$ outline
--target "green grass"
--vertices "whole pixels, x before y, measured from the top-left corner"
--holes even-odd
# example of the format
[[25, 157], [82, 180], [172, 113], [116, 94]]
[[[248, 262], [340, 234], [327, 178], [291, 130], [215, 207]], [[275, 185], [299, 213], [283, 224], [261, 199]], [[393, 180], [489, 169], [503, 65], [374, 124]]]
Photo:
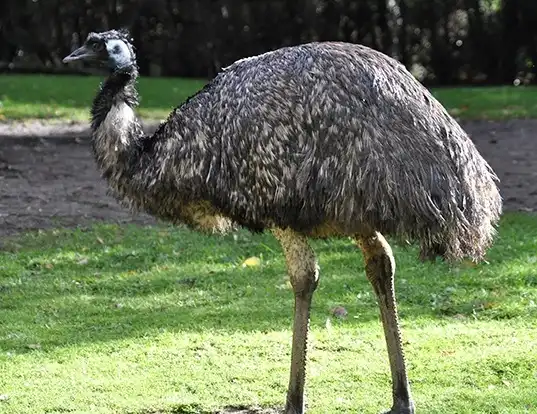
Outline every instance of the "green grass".
[[[88, 229], [43, 231], [5, 240], [0, 265], [0, 412], [12, 414], [65, 413], [206, 413], [232, 405], [281, 406], [288, 378], [292, 301], [281, 251], [272, 236], [241, 232], [223, 237], [209, 237], [178, 228], [99, 225]], [[412, 387], [420, 413], [486, 413], [503, 414], [537, 413], [537, 215], [509, 213], [503, 217], [498, 238], [485, 263], [477, 265], [419, 264], [414, 247], [395, 247], [398, 271], [396, 282]], [[311, 414], [376, 413], [390, 404], [390, 379], [384, 340], [374, 296], [364, 276], [361, 255], [348, 240], [313, 242], [321, 263], [321, 282], [314, 300], [308, 391]], [[330, 310], [340, 304], [349, 312], [346, 319], [333, 319]], [[254, 256], [260, 258], [260, 266], [243, 267], [244, 259]]]
[[[84, 121], [89, 120], [89, 107], [100, 85], [104, 78], [93, 76], [16, 75], [1, 75], [0, 80], [0, 121], [6, 120], [48, 119]], [[206, 81], [194, 79], [175, 79], [142, 77], [139, 81], [139, 90], [141, 99], [138, 113], [142, 118], [150, 120], [158, 120], [165, 119], [173, 108], [177, 106], [187, 98], [203, 87]]]
[[[38, 119], [87, 121], [89, 116], [89, 107], [101, 81], [102, 77], [90, 76], [15, 75], [1, 75], [0, 80], [0, 120], [19, 120]], [[537, 118], [537, 88], [522, 86], [505, 86], [501, 87], [455, 88], [442, 88], [433, 90], [434, 95], [440, 100], [453, 115], [461, 119], [490, 119]], [[175, 78], [155, 78], [141, 77], [139, 83], [141, 102], [139, 109], [140, 116], [147, 120], [158, 120], [165, 119], [171, 110], [202, 87], [206, 81]]]
[[537, 87], [531, 86], [503, 86], [501, 87], [478, 87], [456, 88], [441, 88], [432, 90], [433, 94], [448, 110], [451, 114], [459, 119], [472, 120], [480, 119], [483, 120], [499, 120], [533, 118], [537, 118]]

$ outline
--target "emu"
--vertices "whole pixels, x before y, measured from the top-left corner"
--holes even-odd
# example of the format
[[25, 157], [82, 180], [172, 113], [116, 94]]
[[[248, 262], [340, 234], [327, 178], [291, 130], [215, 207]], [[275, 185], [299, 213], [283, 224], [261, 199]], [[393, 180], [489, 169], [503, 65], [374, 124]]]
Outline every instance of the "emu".
[[285, 414], [304, 414], [307, 343], [311, 302], [319, 280], [319, 266], [307, 238], [345, 237], [355, 241], [364, 256], [365, 272], [377, 296], [387, 347], [392, 379], [393, 404], [389, 414], [411, 414], [416, 413], [406, 369], [394, 289], [395, 260], [385, 235], [419, 243], [421, 259], [481, 260], [494, 238], [502, 207], [496, 175], [465, 132], [436, 99], [399, 62], [371, 48], [343, 42], [316, 42], [283, 48], [237, 61], [223, 70], [201, 90], [172, 111], [152, 135], [144, 135], [134, 112], [139, 100], [135, 86], [138, 74], [134, 47], [126, 29], [90, 33], [82, 46], [63, 59], [65, 63], [80, 60], [108, 67], [109, 74], [93, 102], [91, 110], [92, 152], [111, 193], [124, 207], [148, 213], [164, 221], [183, 224], [201, 231], [224, 232], [240, 227], [256, 232], [269, 231], [280, 241], [295, 299], [291, 363]]

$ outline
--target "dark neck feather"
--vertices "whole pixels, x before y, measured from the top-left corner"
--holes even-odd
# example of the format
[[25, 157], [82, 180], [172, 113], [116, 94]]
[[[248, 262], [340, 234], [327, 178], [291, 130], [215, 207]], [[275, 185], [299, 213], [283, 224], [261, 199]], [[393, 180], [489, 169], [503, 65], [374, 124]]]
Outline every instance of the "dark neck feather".
[[138, 103], [138, 96], [135, 86], [138, 73], [135, 68], [114, 71], [103, 84], [93, 103], [91, 111], [92, 145], [93, 151], [103, 176], [112, 181], [111, 185], [117, 189], [124, 188], [132, 175], [140, 157], [144, 135], [140, 124], [134, 115], [134, 108]]
[[138, 75], [138, 70], [135, 67], [114, 71], [106, 80], [94, 100], [91, 110], [91, 127], [94, 132], [105, 119], [110, 110], [114, 104], [119, 104], [123, 102], [134, 109], [138, 104], [138, 93], [135, 86]]

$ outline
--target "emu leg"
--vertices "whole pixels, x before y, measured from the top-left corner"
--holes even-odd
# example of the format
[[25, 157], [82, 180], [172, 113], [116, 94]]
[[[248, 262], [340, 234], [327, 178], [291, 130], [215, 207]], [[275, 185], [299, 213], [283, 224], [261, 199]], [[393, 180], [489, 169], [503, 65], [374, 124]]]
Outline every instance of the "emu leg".
[[361, 237], [357, 239], [357, 243], [361, 247], [365, 261], [366, 274], [377, 296], [386, 339], [392, 377], [393, 397], [393, 406], [389, 413], [394, 414], [415, 414], [415, 409], [409, 386], [398, 318], [394, 286], [395, 262], [391, 248], [381, 233], [376, 232], [368, 237]]
[[304, 390], [306, 371], [306, 358], [310, 311], [313, 294], [317, 286], [319, 272], [316, 257], [305, 237], [291, 230], [275, 229], [273, 233], [280, 243], [286, 259], [287, 268], [294, 294], [295, 302], [291, 365], [290, 376], [285, 410], [285, 414], [301, 414], [305, 413]]

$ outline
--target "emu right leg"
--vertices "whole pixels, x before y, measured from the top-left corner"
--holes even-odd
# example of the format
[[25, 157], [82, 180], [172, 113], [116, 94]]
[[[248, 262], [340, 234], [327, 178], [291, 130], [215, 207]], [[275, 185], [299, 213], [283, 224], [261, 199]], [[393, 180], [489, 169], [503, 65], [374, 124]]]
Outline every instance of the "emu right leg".
[[411, 395], [407, 374], [397, 311], [394, 287], [395, 263], [391, 248], [383, 236], [378, 231], [366, 237], [361, 237], [356, 240], [362, 250], [364, 257], [367, 277], [372, 285], [377, 297], [386, 340], [392, 378], [393, 405], [388, 414], [415, 414], [415, 407]]
[[310, 311], [313, 294], [317, 286], [318, 280], [318, 268], [315, 255], [308, 243], [306, 237], [288, 229], [277, 229], [272, 231], [280, 243], [285, 255], [289, 277], [295, 295], [294, 320], [291, 365], [289, 384], [285, 409], [285, 414], [305, 414], [304, 392], [306, 371], [306, 358]]

